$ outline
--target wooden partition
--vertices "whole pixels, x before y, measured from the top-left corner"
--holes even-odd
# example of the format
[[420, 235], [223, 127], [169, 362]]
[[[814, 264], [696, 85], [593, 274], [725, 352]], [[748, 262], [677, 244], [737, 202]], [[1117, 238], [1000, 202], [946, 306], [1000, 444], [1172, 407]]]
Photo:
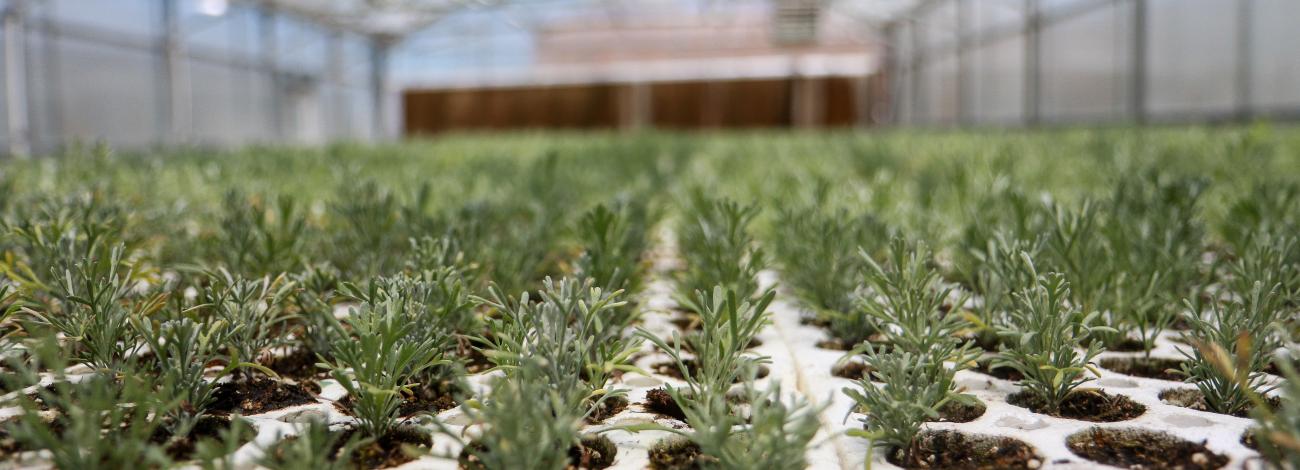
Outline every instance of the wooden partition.
[[746, 80], [658, 82], [637, 84], [611, 83], [580, 85], [407, 90], [403, 94], [403, 128], [406, 135], [430, 134], [455, 130], [498, 129], [587, 129], [640, 127], [645, 125], [669, 129], [765, 128], [802, 127], [846, 127], [866, 122], [869, 96], [862, 96], [861, 78], [831, 77]]

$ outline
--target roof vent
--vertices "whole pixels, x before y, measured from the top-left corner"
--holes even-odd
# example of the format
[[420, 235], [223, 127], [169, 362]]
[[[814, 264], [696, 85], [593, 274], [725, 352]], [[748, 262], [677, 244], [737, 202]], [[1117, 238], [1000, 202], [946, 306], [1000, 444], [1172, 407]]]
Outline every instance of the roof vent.
[[803, 46], [816, 44], [817, 35], [817, 26], [821, 8], [820, 0], [776, 0], [772, 28], [772, 40], [774, 44], [781, 46]]

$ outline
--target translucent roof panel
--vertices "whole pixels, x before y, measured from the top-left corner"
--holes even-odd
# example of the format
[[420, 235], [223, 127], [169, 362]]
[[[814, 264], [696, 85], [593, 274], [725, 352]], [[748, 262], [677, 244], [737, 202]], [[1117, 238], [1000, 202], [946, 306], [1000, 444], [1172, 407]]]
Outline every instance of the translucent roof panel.
[[[510, 83], [525, 75], [533, 81], [581, 81], [592, 78], [611, 80], [648, 71], [662, 79], [670, 79], [680, 68], [691, 68], [693, 74], [709, 67], [731, 69], [726, 75], [770, 75], [774, 69], [789, 69], [788, 61], [776, 56], [838, 49], [860, 49], [878, 41], [878, 27], [917, 4], [916, 0], [521, 0], [467, 4], [430, 20], [426, 26], [404, 37], [393, 60], [393, 76], [405, 84], [436, 84], [485, 82]], [[786, 30], [777, 18], [801, 19], [798, 11], [785, 11], [806, 4], [819, 8], [815, 29], [819, 51], [798, 48], [800, 29]], [[842, 70], [841, 64], [859, 59], [842, 56], [834, 57], [817, 56], [806, 61], [813, 71]], [[667, 64], [667, 58], [694, 59]], [[605, 61], [607, 66], [591, 67], [591, 62]], [[717, 59], [750, 58], [726, 63]]]

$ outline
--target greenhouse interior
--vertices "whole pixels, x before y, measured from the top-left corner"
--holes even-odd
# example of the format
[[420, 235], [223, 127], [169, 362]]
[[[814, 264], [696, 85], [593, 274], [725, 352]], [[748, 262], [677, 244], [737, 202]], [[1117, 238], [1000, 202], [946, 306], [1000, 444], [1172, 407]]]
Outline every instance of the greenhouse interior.
[[0, 0], [0, 469], [657, 469], [1300, 469], [1300, 20], [1295, 0]]

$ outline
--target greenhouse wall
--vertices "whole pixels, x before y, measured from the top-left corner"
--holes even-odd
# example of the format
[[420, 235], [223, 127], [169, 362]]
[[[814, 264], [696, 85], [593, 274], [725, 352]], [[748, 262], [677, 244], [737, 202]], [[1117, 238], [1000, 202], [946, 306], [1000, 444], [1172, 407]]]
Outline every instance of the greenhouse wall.
[[895, 80], [891, 89], [892, 121], [899, 124], [985, 126], [1125, 122], [1171, 122], [1300, 118], [1300, 29], [1295, 28], [1295, 19], [1300, 17], [1300, 3], [1292, 0], [934, 0], [921, 2], [909, 15], [888, 25], [887, 32]]
[[243, 2], [221, 2], [221, 11], [213, 11], [200, 0], [0, 0], [4, 14], [0, 69], [4, 93], [0, 93], [0, 146], [10, 154], [49, 153], [70, 144], [103, 142], [124, 150], [164, 145], [234, 146], [265, 142], [321, 143], [327, 140], [367, 140], [384, 131], [377, 116], [382, 88], [375, 84], [378, 50], [370, 37]]

